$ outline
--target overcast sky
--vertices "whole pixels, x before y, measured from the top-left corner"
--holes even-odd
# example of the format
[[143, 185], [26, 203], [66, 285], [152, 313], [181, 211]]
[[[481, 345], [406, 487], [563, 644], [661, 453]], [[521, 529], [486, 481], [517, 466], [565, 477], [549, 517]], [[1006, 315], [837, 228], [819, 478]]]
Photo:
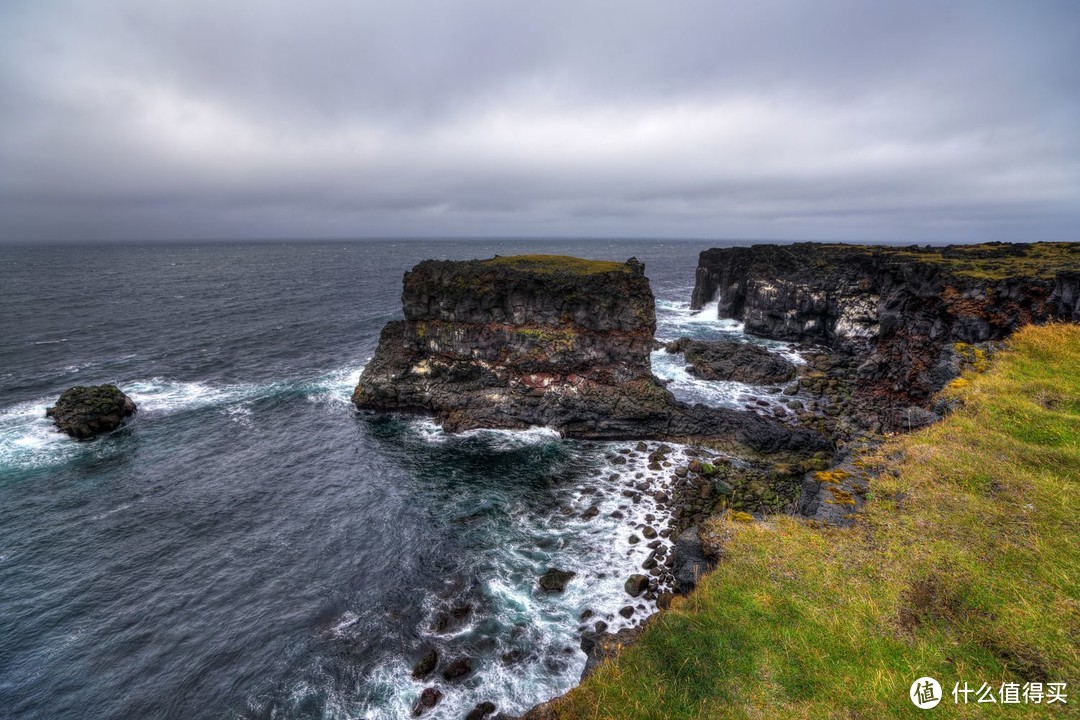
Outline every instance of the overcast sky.
[[666, 1], [356, 0], [3, 0], [0, 4], [0, 240], [425, 236], [597, 236], [938, 241], [1080, 239], [1080, 1], [814, 0]]

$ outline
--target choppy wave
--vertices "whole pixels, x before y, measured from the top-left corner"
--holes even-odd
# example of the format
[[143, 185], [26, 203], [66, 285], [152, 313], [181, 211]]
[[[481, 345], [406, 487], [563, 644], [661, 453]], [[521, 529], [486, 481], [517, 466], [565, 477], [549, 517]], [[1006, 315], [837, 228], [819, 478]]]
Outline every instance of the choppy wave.
[[[177, 414], [218, 408], [220, 412], [241, 425], [252, 426], [252, 405], [257, 401], [283, 394], [299, 394], [314, 402], [323, 402], [335, 405], [347, 405], [363, 366], [350, 365], [310, 378], [264, 383], [223, 384], [156, 377], [116, 383], [135, 401], [139, 411], [139, 422], [151, 422], [156, 419]], [[56, 431], [52, 421], [45, 417], [46, 408], [55, 402], [55, 396], [16, 404], [0, 410], [0, 468], [31, 470], [65, 463], [82, 454], [99, 453], [104, 450], [96, 443], [80, 443]]]
[[743, 402], [740, 398], [765, 392], [765, 388], [734, 381], [722, 381], [704, 380], [691, 375], [687, 370], [687, 363], [681, 354], [670, 354], [663, 350], [652, 352], [651, 361], [654, 374], [659, 378], [668, 382], [667, 387], [679, 400], [690, 403], [699, 403], [711, 406], [736, 408], [742, 406]]
[[739, 334], [743, 333], [743, 323], [735, 320], [718, 318], [718, 301], [711, 302], [698, 311], [691, 310], [689, 301], [657, 300], [657, 338], [663, 340], [673, 340], [680, 336], [701, 337]]
[[560, 440], [562, 436], [555, 430], [544, 427], [536, 427], [520, 430], [494, 429], [477, 429], [454, 433], [448, 433], [430, 418], [415, 418], [410, 421], [410, 425], [420, 440], [432, 445], [443, 445], [449, 442], [458, 443], [469, 440], [481, 440], [493, 450], [504, 450], [543, 444]]
[[[668, 341], [683, 336], [704, 340], [735, 340], [757, 344], [798, 365], [807, 363], [797, 348], [790, 343], [745, 335], [743, 323], [734, 320], [718, 318], [718, 301], [714, 300], [699, 311], [692, 311], [688, 301], [657, 300], [657, 337]], [[668, 387], [677, 398], [686, 402], [699, 403], [719, 407], [745, 408], [749, 397], [763, 399], [770, 404], [764, 411], [771, 411], [772, 406], [779, 403], [779, 398], [769, 397], [768, 388], [739, 382], [702, 380], [688, 373], [686, 360], [679, 354], [669, 354], [661, 350], [652, 353], [651, 362], [654, 375], [668, 382]]]
[[[648, 450], [640, 453], [621, 443], [573, 443], [578, 450], [592, 457], [592, 469], [564, 492], [561, 510], [543, 518], [526, 513], [510, 513], [510, 527], [500, 529], [503, 544], [492, 555], [468, 622], [442, 634], [428, 633], [425, 641], [438, 648], [443, 660], [465, 654], [473, 657], [475, 672], [464, 684], [413, 680], [404, 657], [396, 654], [378, 665], [369, 675], [368, 698], [361, 709], [360, 717], [385, 719], [408, 717], [423, 688], [435, 683], [445, 696], [427, 718], [461, 718], [480, 701], [495, 701], [501, 712], [515, 714], [576, 686], [587, 656], [580, 650], [581, 630], [602, 619], [614, 631], [641, 623], [655, 611], [655, 605], [642, 597], [634, 599], [625, 592], [624, 583], [628, 575], [638, 572], [651, 551], [646, 541], [630, 544], [630, 537], [649, 524], [659, 530], [666, 526], [667, 517], [657, 506], [652, 493], [671, 490], [671, 467], [649, 471]], [[563, 593], [548, 595], [536, 591], [537, 577], [549, 566], [577, 573]], [[333, 625], [336, 632], [348, 634], [358, 615], [348, 610]], [[429, 612], [422, 624], [426, 631], [433, 611], [446, 601], [434, 594], [423, 601]], [[551, 439], [549, 432], [527, 431], [502, 435], [526, 440]], [[685, 448], [676, 445], [669, 459], [670, 467], [686, 461]], [[649, 488], [633, 499], [621, 491], [646, 482]], [[626, 605], [635, 609], [629, 620], [618, 613]], [[466, 651], [478, 645], [489, 649], [480, 654]], [[672, 540], [658, 537], [661, 546], [671, 548]], [[587, 519], [585, 511], [595, 506], [599, 512]], [[593, 613], [586, 622], [580, 618], [585, 610]], [[345, 699], [336, 697], [329, 704], [339, 706]], [[625, 458], [625, 464], [612, 462], [617, 457]]]
[[69, 461], [83, 449], [77, 442], [57, 432], [52, 422], [45, 417], [45, 410], [52, 402], [41, 400], [21, 403], [0, 410], [0, 468], [21, 469], [35, 469]]

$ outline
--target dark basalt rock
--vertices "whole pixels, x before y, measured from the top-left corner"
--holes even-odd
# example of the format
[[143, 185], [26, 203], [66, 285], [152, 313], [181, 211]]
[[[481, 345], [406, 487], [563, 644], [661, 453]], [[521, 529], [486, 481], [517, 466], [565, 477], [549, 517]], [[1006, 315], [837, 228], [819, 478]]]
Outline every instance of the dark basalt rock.
[[436, 706], [442, 698], [442, 692], [438, 688], [432, 687], [424, 689], [414, 705], [412, 712], [414, 717], [418, 717]]
[[497, 708], [495, 704], [489, 701], [479, 702], [465, 717], [465, 720], [483, 720], [495, 713]]
[[544, 256], [528, 256], [477, 261], [424, 261], [405, 274], [402, 300], [405, 320], [386, 324], [375, 354], [364, 370], [352, 398], [359, 409], [430, 414], [448, 431], [487, 428], [522, 429], [533, 426], [548, 426], [569, 437], [591, 439], [665, 438], [735, 444], [758, 453], [801, 453], [825, 449], [828, 443], [814, 431], [792, 427], [752, 413], [680, 403], [651, 373], [650, 358], [655, 327], [654, 299], [642, 264], [632, 259], [623, 264]]
[[691, 306], [697, 310], [716, 300], [719, 317], [743, 320], [746, 332], [764, 337], [821, 344], [859, 361], [856, 405], [872, 404], [874, 411], [861, 413], [863, 425], [899, 429], [915, 427], [931, 419], [909, 410], [927, 406], [932, 395], [959, 372], [958, 345], [970, 346], [1003, 339], [1023, 325], [1058, 320], [1080, 322], [1080, 243], [989, 244], [940, 247], [887, 247], [802, 243], [793, 245], [763, 245], [705, 250], [700, 256]]
[[628, 578], [624, 585], [625, 591], [631, 596], [636, 597], [640, 595], [648, 589], [649, 579], [647, 576], [640, 574], [634, 574]]
[[443, 678], [449, 682], [457, 681], [471, 674], [473, 669], [472, 661], [469, 657], [465, 656], [456, 659], [449, 664], [443, 672]]
[[674, 561], [672, 571], [675, 578], [676, 590], [682, 594], [687, 594], [695, 588], [700, 577], [713, 568], [714, 562], [706, 555], [699, 537], [697, 527], [692, 527], [687, 529], [679, 535], [673, 549]]
[[107, 384], [98, 386], [79, 386], [71, 388], [61, 395], [55, 406], [47, 408], [46, 416], [51, 417], [59, 430], [77, 439], [87, 439], [114, 430], [122, 425], [128, 417], [133, 416], [137, 410], [135, 403], [114, 385]]
[[567, 583], [576, 576], [576, 573], [569, 571], [564, 571], [552, 568], [541, 575], [538, 581], [540, 588], [546, 593], [560, 593], [564, 591]]
[[796, 369], [794, 364], [780, 356], [758, 345], [735, 341], [704, 341], [683, 337], [665, 346], [667, 353], [682, 353], [689, 364], [687, 371], [694, 376], [707, 380], [734, 381], [758, 385], [768, 385], [787, 382], [795, 377]]
[[419, 659], [415, 664], [412, 671], [412, 677], [418, 679], [426, 678], [434, 672], [438, 663], [438, 654], [436, 649], [432, 647], [427, 647]]
[[581, 678], [583, 680], [593, 673], [604, 661], [618, 654], [621, 649], [633, 643], [640, 634], [644, 626], [626, 628], [616, 633], [586, 633], [582, 636], [580, 646], [587, 656], [587, 660]]

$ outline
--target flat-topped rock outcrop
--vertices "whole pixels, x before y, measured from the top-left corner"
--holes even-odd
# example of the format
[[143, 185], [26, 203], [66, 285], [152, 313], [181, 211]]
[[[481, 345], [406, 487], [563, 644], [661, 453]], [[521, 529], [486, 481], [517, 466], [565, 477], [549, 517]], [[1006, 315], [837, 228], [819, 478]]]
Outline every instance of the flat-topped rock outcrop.
[[359, 409], [430, 414], [446, 429], [551, 427], [570, 437], [601, 439], [650, 437], [679, 439], [706, 438], [738, 444], [760, 453], [795, 452], [827, 446], [815, 432], [787, 426], [757, 414], [680, 404], [652, 374], [649, 360], [655, 327], [654, 299], [642, 264], [633, 258], [625, 263], [592, 261], [560, 256], [519, 256], [468, 261], [423, 261], [404, 275], [402, 302], [405, 318], [384, 327], [376, 353], [363, 372], [352, 399]]

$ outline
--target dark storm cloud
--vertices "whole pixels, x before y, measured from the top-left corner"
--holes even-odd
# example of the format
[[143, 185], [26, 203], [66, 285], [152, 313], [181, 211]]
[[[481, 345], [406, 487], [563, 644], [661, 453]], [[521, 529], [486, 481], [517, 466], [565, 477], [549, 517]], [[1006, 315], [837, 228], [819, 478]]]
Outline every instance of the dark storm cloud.
[[862, 0], [719, 2], [512, 2], [472, 0], [352, 2], [65, 0], [9, 3], [0, 8], [0, 238], [6, 240], [114, 238], [421, 235], [597, 235], [881, 239], [1075, 239], [1080, 217], [1080, 4], [1072, 2], [866, 2]]

